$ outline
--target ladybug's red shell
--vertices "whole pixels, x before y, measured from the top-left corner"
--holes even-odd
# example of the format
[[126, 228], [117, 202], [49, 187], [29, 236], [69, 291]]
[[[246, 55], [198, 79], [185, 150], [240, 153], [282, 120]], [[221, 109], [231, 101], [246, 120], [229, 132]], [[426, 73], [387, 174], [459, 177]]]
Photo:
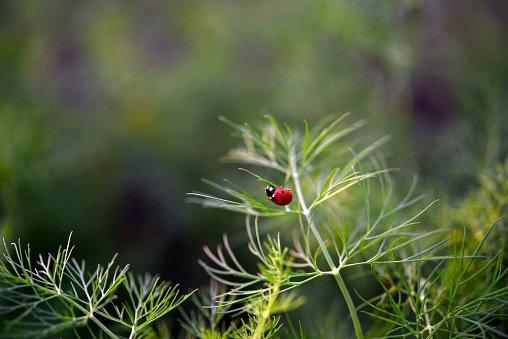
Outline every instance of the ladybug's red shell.
[[269, 200], [278, 205], [286, 205], [292, 202], [293, 196], [291, 192], [287, 189], [281, 187], [277, 188], [275, 188], [271, 186], [267, 186], [265, 189], [267, 195], [269, 199]]

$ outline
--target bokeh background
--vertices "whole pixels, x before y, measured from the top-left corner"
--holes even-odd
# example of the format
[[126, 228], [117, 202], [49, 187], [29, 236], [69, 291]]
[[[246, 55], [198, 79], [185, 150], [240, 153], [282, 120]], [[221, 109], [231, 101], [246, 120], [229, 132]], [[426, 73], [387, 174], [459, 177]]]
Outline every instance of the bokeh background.
[[299, 0], [289, 1], [208, 1], [200, 0], [172, 1], [26, 1], [6, 0], [0, 2], [0, 218], [2, 235], [11, 241], [21, 237], [23, 243], [30, 243], [34, 253], [53, 251], [66, 242], [71, 230], [76, 257], [87, 259], [91, 268], [119, 253], [118, 263], [130, 263], [135, 274], [149, 271], [181, 285], [183, 290], [199, 287], [209, 282], [196, 260], [203, 257], [202, 246], [220, 243], [223, 233], [235, 234], [243, 231], [243, 218], [224, 211], [204, 209], [186, 202], [186, 192], [206, 189], [200, 177], [216, 180], [237, 175], [236, 165], [220, 163], [220, 157], [241, 141], [230, 137], [231, 129], [216, 118], [221, 115], [240, 123], [259, 124], [267, 112], [297, 128], [305, 118], [311, 125], [327, 115], [351, 112], [350, 123], [367, 117], [369, 124], [357, 136], [374, 140], [389, 133], [393, 139], [383, 148], [390, 165], [403, 168], [400, 179], [419, 174], [421, 190], [451, 202], [478, 184], [477, 175], [508, 156], [508, 2], [504, 0], [394, 1]]

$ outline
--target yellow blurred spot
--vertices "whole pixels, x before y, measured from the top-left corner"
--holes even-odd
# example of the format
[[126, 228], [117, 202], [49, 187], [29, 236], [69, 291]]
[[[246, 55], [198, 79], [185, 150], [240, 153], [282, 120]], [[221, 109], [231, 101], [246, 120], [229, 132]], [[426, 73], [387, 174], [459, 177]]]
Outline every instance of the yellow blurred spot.
[[156, 106], [153, 100], [149, 97], [145, 95], [141, 95], [136, 92], [125, 95], [122, 104], [121, 102], [120, 108], [124, 118], [124, 123], [126, 128], [138, 132], [151, 132], [156, 124]]

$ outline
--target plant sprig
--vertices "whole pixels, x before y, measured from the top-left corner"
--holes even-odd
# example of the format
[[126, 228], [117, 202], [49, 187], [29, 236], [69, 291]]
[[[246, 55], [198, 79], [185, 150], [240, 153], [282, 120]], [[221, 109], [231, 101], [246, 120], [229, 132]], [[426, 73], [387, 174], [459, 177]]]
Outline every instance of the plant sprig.
[[[363, 311], [388, 325], [383, 332], [378, 331], [377, 335], [381, 337], [386, 333], [391, 333], [392, 337], [403, 338], [410, 332], [415, 338], [468, 337], [508, 337], [506, 333], [490, 324], [493, 319], [506, 317], [502, 309], [508, 308], [505, 301], [508, 295], [508, 288], [505, 283], [508, 271], [500, 269], [504, 250], [500, 250], [490, 261], [478, 255], [495, 224], [495, 222], [485, 234], [472, 256], [464, 255], [466, 242], [462, 242], [462, 248], [455, 247], [453, 258], [440, 261], [427, 277], [422, 277], [422, 262], [414, 263], [397, 263], [392, 276], [398, 278], [397, 284], [392, 280], [389, 287], [380, 279], [380, 271], [372, 271], [385, 293], [382, 297], [375, 300], [366, 300], [357, 294], [364, 302], [364, 306], [368, 306], [374, 311]], [[471, 282], [481, 276], [491, 277], [477, 290], [463, 291], [468, 285], [471, 290]], [[472, 264], [481, 260], [482, 262], [477, 269], [472, 270]], [[464, 230], [464, 240], [467, 235]], [[458, 301], [458, 295], [463, 295]], [[402, 296], [407, 296], [404, 302]]]
[[[219, 246], [215, 255], [207, 246], [204, 251], [214, 264], [200, 263], [214, 279], [233, 288], [226, 293], [232, 298], [225, 302], [228, 307], [236, 306], [237, 311], [248, 309], [260, 293], [266, 293], [269, 285], [274, 283], [266, 273], [270, 265], [263, 247], [259, 229], [260, 217], [298, 214], [300, 227], [294, 229], [293, 244], [285, 253], [289, 256], [284, 274], [287, 278], [280, 282], [280, 293], [288, 292], [321, 276], [333, 276], [348, 305], [357, 338], [364, 338], [364, 333], [357, 314], [357, 309], [343, 280], [342, 273], [343, 268], [368, 265], [385, 266], [421, 265], [426, 262], [437, 262], [454, 259], [452, 255], [434, 255], [437, 249], [442, 247], [449, 238], [433, 239], [445, 230], [428, 230], [418, 227], [418, 218], [433, 205], [435, 201], [409, 217], [396, 222], [398, 216], [424, 197], [413, 197], [416, 184], [416, 179], [406, 196], [394, 204], [394, 182], [382, 158], [374, 155], [374, 151], [389, 138], [381, 138], [355, 153], [349, 146], [349, 158], [331, 161], [332, 150], [343, 138], [364, 125], [364, 121], [340, 128], [347, 114], [329, 124], [313, 129], [305, 122], [305, 132], [294, 131], [286, 124], [279, 124], [272, 116], [267, 116], [268, 124], [259, 130], [247, 125], [238, 125], [226, 119], [221, 118], [240, 134], [244, 144], [229, 153], [228, 160], [233, 160], [285, 174], [284, 186], [293, 188], [294, 199], [292, 204], [283, 208], [269, 207], [247, 188], [227, 181], [232, 188], [205, 181], [212, 186], [234, 198], [230, 200], [208, 194], [196, 193], [190, 194], [202, 198], [203, 205], [223, 208], [246, 214], [247, 233], [249, 237], [249, 248], [259, 261], [258, 272], [248, 272], [238, 261], [225, 235], [223, 246]], [[354, 218], [344, 216], [331, 222], [329, 208], [337, 209], [337, 198], [355, 188], [364, 203], [362, 211]], [[272, 182], [252, 169], [241, 169], [265, 184], [275, 186]], [[478, 253], [468, 256], [463, 253], [462, 258], [474, 258]], [[371, 171], [363, 171], [366, 165], [370, 167]], [[254, 227], [250, 224], [254, 215]], [[345, 149], [339, 145], [338, 150]]]
[[[141, 338], [152, 331], [154, 322], [178, 306], [192, 294], [178, 295], [177, 285], [172, 286], [148, 274], [137, 278], [128, 272], [130, 266], [114, 267], [115, 256], [105, 267], [98, 265], [95, 271], [90, 273], [86, 269], [84, 261], [79, 262], [72, 257], [71, 234], [64, 249], [60, 248], [55, 256], [49, 254], [45, 259], [41, 254], [36, 264], [32, 262], [29, 245], [24, 251], [20, 241], [11, 244], [14, 253], [10, 253], [10, 247], [4, 242], [4, 261], [0, 261], [0, 298], [3, 302], [0, 313], [9, 315], [10, 320], [5, 322], [1, 338], [19, 338], [42, 337], [60, 332], [67, 329], [88, 328], [93, 338], [97, 335], [92, 328], [92, 324], [98, 327], [103, 334], [110, 338]], [[118, 294], [120, 290], [128, 294], [129, 299], [118, 303]], [[120, 325], [117, 330], [112, 323]]]

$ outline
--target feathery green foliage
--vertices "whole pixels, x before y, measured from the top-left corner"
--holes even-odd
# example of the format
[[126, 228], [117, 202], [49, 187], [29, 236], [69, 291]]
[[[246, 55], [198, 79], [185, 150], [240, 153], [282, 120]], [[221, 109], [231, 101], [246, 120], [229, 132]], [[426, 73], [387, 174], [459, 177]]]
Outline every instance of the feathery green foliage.
[[[189, 314], [182, 312], [182, 327], [191, 336], [199, 338], [252, 338], [309, 337], [317, 334], [304, 331], [308, 319], [300, 320], [298, 330], [293, 325], [289, 313], [303, 305], [310, 296], [302, 293], [300, 288], [327, 278], [335, 280], [337, 293], [344, 300], [349, 316], [335, 320], [341, 328], [351, 328], [357, 338], [443, 338], [476, 337], [489, 338], [506, 337], [508, 294], [505, 249], [506, 244], [502, 221], [498, 220], [485, 229], [477, 222], [503, 217], [506, 210], [507, 165], [499, 166], [495, 173], [483, 177], [482, 187], [449, 213], [459, 213], [449, 228], [432, 228], [418, 224], [434, 202], [418, 207], [424, 196], [416, 196], [416, 178], [405, 196], [400, 196], [395, 187], [393, 173], [377, 150], [388, 138], [383, 138], [364, 145], [353, 143], [349, 136], [366, 123], [344, 124], [345, 115], [334, 121], [323, 122], [311, 129], [306, 122], [302, 131], [277, 122], [272, 116], [262, 128], [236, 124], [223, 118], [243, 140], [243, 144], [229, 153], [226, 160], [244, 163], [245, 186], [226, 180], [226, 186], [203, 180], [222, 194], [189, 193], [195, 202], [244, 214], [247, 246], [257, 262], [255, 269], [244, 263], [226, 234], [217, 249], [203, 248], [209, 260], [198, 262], [213, 279], [210, 291], [179, 296], [177, 288], [147, 274], [136, 278], [128, 272], [128, 267], [114, 267], [114, 257], [106, 267], [99, 266], [89, 274], [83, 262], [72, 259], [70, 241], [54, 255], [32, 261], [29, 246], [23, 251], [20, 241], [9, 246], [4, 242], [4, 260], [0, 262], [0, 312], [5, 318], [0, 329], [3, 338], [45, 337], [73, 330], [77, 337], [108, 338], [157, 338], [170, 336], [155, 329], [153, 324], [190, 297], [198, 308]], [[292, 204], [277, 207], [267, 199], [259, 184], [290, 188], [294, 196]], [[378, 295], [367, 297], [351, 286], [351, 272], [380, 287]], [[274, 231], [272, 218], [283, 222], [283, 227]], [[360, 312], [371, 317], [361, 321]], [[257, 185], [256, 191], [249, 183]]]
[[[275, 178], [284, 178], [281, 186], [291, 190], [295, 197], [291, 204], [283, 207], [273, 205], [262, 194], [227, 180], [225, 186], [203, 180], [229, 197], [200, 193], [188, 193], [205, 206], [221, 208], [245, 214], [249, 249], [259, 262], [257, 271], [251, 272], [243, 267], [225, 236], [223, 244], [214, 252], [205, 246], [205, 252], [212, 263], [199, 262], [213, 279], [232, 288], [217, 298], [213, 306], [248, 314], [248, 322], [243, 321], [226, 336], [237, 337], [267, 338], [274, 336], [281, 323], [278, 315], [302, 304], [296, 288], [321, 277], [332, 276], [348, 307], [351, 321], [357, 338], [376, 336], [413, 337], [419, 338], [468, 336], [479, 331], [485, 336], [498, 335], [503, 331], [490, 324], [492, 319], [502, 319], [506, 304], [506, 287], [499, 287], [505, 276], [501, 263], [503, 251], [488, 260], [480, 251], [494, 225], [488, 231], [472, 253], [468, 253], [464, 248], [447, 253], [446, 244], [450, 237], [446, 228], [431, 229], [419, 225], [419, 219], [434, 203], [415, 211], [414, 206], [423, 196], [414, 197], [416, 179], [405, 197], [399, 199], [391, 173], [395, 170], [387, 168], [384, 159], [375, 152], [388, 138], [382, 138], [355, 151], [345, 138], [363, 126], [364, 122], [343, 126], [345, 115], [336, 120], [310, 128], [306, 122], [304, 131], [294, 130], [288, 125], [278, 123], [272, 116], [267, 116], [268, 123], [258, 130], [247, 124], [239, 125], [221, 117], [243, 139], [243, 145], [229, 152], [226, 159], [248, 165], [240, 169], [264, 184], [276, 187]], [[356, 305], [344, 279], [343, 270], [350, 267], [365, 275], [364, 265], [372, 269], [372, 279], [379, 281], [385, 293], [370, 300], [363, 299], [364, 305]], [[266, 217], [285, 216], [290, 224], [275, 237], [259, 232]], [[458, 303], [458, 297], [470, 281], [485, 275], [490, 277], [488, 288], [481, 293], [462, 297], [465, 304]], [[359, 310], [371, 307], [363, 312], [373, 317], [372, 327], [360, 323]], [[483, 261], [478, 271], [471, 270], [473, 263]], [[289, 239], [286, 244], [282, 245], [280, 239]], [[208, 336], [193, 333], [198, 337]]]
[[[2, 302], [0, 312], [9, 317], [2, 330], [2, 338], [41, 338], [70, 329], [89, 328], [86, 337], [133, 338], [157, 338], [153, 323], [182, 303], [190, 294], [179, 296], [177, 288], [150, 275], [135, 277], [128, 272], [129, 267], [114, 267], [115, 256], [106, 267], [99, 266], [91, 273], [86, 270], [84, 261], [80, 262], [71, 257], [72, 248], [69, 241], [64, 249], [60, 248], [55, 256], [50, 254], [45, 259], [41, 254], [35, 264], [32, 260], [29, 245], [24, 251], [20, 242], [12, 244], [13, 254], [4, 240], [4, 261], [0, 262], [0, 298]], [[126, 296], [125, 300], [120, 298], [121, 293]]]

